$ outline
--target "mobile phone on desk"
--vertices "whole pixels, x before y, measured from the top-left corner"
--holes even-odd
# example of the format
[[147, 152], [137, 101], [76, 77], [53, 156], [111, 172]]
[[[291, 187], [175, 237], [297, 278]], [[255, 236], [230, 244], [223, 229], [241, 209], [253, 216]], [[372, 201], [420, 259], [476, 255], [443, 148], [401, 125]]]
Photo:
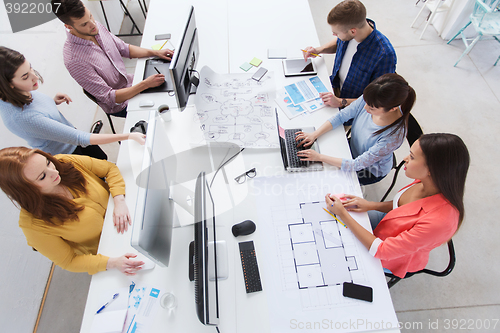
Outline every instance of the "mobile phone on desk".
[[365, 286], [347, 282], [344, 282], [343, 287], [343, 296], [347, 297], [366, 301], [371, 302], [373, 301], [373, 289], [370, 287]]
[[255, 81], [260, 81], [260, 80], [268, 71], [268, 70], [262, 67], [258, 69], [252, 77], [252, 79], [257, 80]]
[[167, 34], [161, 34], [155, 35], [155, 40], [162, 40], [169, 39], [171, 38], [171, 34], [169, 33]]

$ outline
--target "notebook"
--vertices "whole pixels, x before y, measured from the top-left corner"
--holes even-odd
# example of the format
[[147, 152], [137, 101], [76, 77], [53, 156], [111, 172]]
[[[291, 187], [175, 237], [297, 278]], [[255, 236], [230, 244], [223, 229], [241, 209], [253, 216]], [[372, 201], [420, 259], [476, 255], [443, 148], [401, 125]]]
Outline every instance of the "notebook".
[[295, 133], [299, 131], [308, 132], [312, 132], [316, 129], [313, 127], [306, 127], [290, 129], [283, 129], [279, 124], [278, 114], [276, 109], [276, 118], [281, 154], [285, 170], [289, 172], [294, 172], [317, 171], [323, 170], [323, 166], [322, 162], [310, 161], [301, 161], [297, 154], [298, 151], [308, 149], [312, 149], [320, 153], [318, 142], [314, 142], [312, 146], [306, 148], [302, 146], [297, 147], [297, 143], [295, 140]]

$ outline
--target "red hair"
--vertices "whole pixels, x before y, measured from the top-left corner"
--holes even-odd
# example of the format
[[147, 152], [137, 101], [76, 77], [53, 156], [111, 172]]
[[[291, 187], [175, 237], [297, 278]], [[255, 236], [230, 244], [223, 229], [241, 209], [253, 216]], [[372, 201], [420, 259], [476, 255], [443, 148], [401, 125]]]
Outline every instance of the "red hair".
[[78, 212], [85, 208], [76, 204], [72, 201], [59, 195], [49, 194], [43, 194], [38, 187], [25, 177], [23, 170], [29, 158], [36, 153], [44, 156], [53, 163], [58, 171], [61, 178], [61, 184], [72, 190], [85, 194], [87, 191], [85, 187], [86, 181], [82, 173], [71, 164], [60, 161], [49, 154], [37, 149], [31, 149], [24, 147], [13, 147], [0, 150], [0, 187], [12, 201], [33, 215], [33, 216], [51, 224], [61, 224], [68, 220], [78, 220]]

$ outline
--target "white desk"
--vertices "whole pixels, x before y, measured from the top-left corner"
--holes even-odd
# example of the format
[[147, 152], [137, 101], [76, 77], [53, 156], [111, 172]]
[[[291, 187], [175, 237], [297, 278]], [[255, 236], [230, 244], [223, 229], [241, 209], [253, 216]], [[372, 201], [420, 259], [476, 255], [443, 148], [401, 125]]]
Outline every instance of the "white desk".
[[[248, 180], [244, 186], [234, 183], [234, 177], [253, 167], [257, 168], [258, 176], [285, 175], [278, 150], [264, 149], [256, 150], [247, 149], [223, 169], [228, 179], [227, 185], [222, 171], [217, 177], [213, 185], [217, 216], [217, 238], [227, 242], [229, 269], [229, 278], [220, 282], [219, 287], [221, 321], [219, 327], [221, 332], [275, 332], [270, 325], [270, 312], [266, 291], [270, 286], [265, 283], [273, 273], [263, 269], [266, 254], [262, 252], [262, 237], [259, 233], [259, 217], [255, 198], [248, 194], [252, 182]], [[317, 45], [318, 41], [307, 1], [294, 1], [292, 6], [287, 0], [264, 1], [259, 0], [250, 6], [242, 1], [213, 1], [193, 0], [199, 36], [200, 50], [198, 69], [205, 65], [220, 73], [240, 73], [239, 65], [256, 57], [264, 60], [261, 66], [273, 71], [277, 88], [301, 78], [283, 78], [280, 60], [267, 60], [267, 48], [287, 48], [289, 57], [301, 57], [300, 48], [306, 45]], [[188, 243], [193, 240], [193, 226], [174, 229], [171, 260], [168, 268], [157, 267], [153, 270], [141, 273], [132, 279], [116, 271], [97, 273], [92, 279], [81, 329], [83, 333], [89, 332], [96, 309], [100, 306], [102, 293], [129, 285], [131, 280], [139, 284], [147, 284], [175, 294], [179, 303], [171, 314], [162, 309], [153, 322], [153, 332], [215, 332], [215, 328], [203, 326], [197, 319], [194, 301], [194, 284], [188, 281]], [[174, 46], [186, 19], [189, 6], [172, 0], [166, 1], [151, 1], [142, 42], [144, 48], [155, 44], [154, 34], [171, 33]], [[133, 217], [137, 192], [135, 178], [140, 168], [143, 149], [134, 142], [122, 142], [117, 163], [126, 182], [127, 190], [126, 200]], [[265, 291], [247, 295], [244, 290], [243, 277], [238, 250], [238, 241], [254, 240]], [[135, 252], [130, 245], [130, 232], [119, 236], [113, 228], [112, 217], [113, 204], [111, 199], [102, 233], [99, 252], [111, 256], [117, 256], [127, 252]], [[194, 112], [193, 97], [183, 113], [176, 110], [172, 111], [172, 121], [165, 124], [165, 129], [177, 152], [191, 148], [182, 135], [184, 126], [189, 126]], [[157, 93], [137, 96], [129, 102], [126, 130], [141, 119], [148, 120], [151, 109], [141, 109], [138, 104], [141, 99], [155, 100], [155, 108], [162, 104], [176, 105], [174, 97]], [[365, 254], [366, 260], [370, 261], [371, 280], [380, 287], [374, 288], [374, 298], [383, 302], [373, 303], [375, 307], [383, 304], [390, 318], [395, 319], [395, 314], [379, 261]], [[322, 136], [318, 141], [323, 153], [347, 158], [350, 154], [343, 129], [339, 128]], [[280, 110], [280, 121], [283, 127], [308, 125], [319, 126], [337, 109], [325, 108], [307, 116], [300, 116], [290, 121]], [[252, 235], [234, 238], [230, 231], [232, 224], [248, 219], [256, 221], [258, 230]], [[318, 73], [324, 82], [328, 84], [328, 74], [323, 59], [317, 59]], [[145, 60], [139, 60], [136, 67], [135, 82], [141, 81]], [[327, 319], [342, 321], [332, 311], [324, 311]], [[337, 169], [327, 165], [321, 175], [327, 175]], [[307, 313], [298, 313], [290, 315], [301, 320], [307, 317]], [[295, 331], [288, 325], [278, 331]], [[368, 224], [366, 214], [360, 219]], [[190, 219], [184, 215], [181, 219]], [[363, 313], [358, 318], [365, 318]], [[400, 332], [396, 329], [387, 331]]]

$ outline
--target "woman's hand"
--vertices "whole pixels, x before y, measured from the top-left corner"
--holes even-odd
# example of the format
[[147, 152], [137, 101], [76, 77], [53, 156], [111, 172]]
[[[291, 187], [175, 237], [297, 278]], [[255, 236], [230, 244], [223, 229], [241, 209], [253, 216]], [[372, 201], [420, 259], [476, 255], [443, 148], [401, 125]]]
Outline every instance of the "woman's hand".
[[68, 95], [60, 93], [57, 93], [54, 98], [56, 105], [60, 105], [61, 103], [66, 102], [66, 104], [68, 104], [73, 101], [72, 100]]
[[301, 131], [294, 133], [296, 134], [295, 141], [299, 142], [298, 143], [297, 146], [302, 146], [307, 147], [312, 145], [316, 140], [318, 136], [315, 132], [311, 133], [306, 133]]
[[127, 253], [119, 257], [109, 258], [107, 265], [107, 270], [112, 269], [117, 269], [124, 274], [128, 276], [132, 276], [136, 274], [140, 270], [142, 269], [142, 265], [144, 265], [144, 261], [136, 260], [129, 259], [137, 257], [137, 254]]
[[325, 93], [321, 93], [319, 94], [322, 99], [322, 100], [325, 105], [338, 108], [339, 107], [342, 105], [341, 100], [334, 95], [333, 93], [329, 92]]
[[128, 230], [128, 226], [131, 225], [131, 219], [128, 208], [126, 204], [124, 195], [118, 195], [113, 198], [114, 202], [113, 221], [114, 225], [119, 233], [123, 233]]
[[341, 200], [335, 196], [329, 193], [325, 196], [325, 201], [327, 205], [327, 209], [332, 213], [342, 218], [347, 212]]
[[146, 135], [136, 132], [132, 132], [134, 133], [130, 133], [128, 137], [129, 140], [133, 140], [137, 142], [142, 145], [144, 145], [146, 141], [145, 142], [146, 136]]
[[373, 210], [374, 209], [371, 204], [373, 203], [369, 201], [360, 197], [355, 196], [351, 195], [345, 195], [344, 198], [348, 199], [343, 201], [343, 204], [347, 211], [358, 212], [365, 212], [369, 210]]
[[307, 150], [298, 151], [297, 154], [301, 161], [321, 161], [321, 154], [320, 154], [316, 151], [311, 149], [307, 149]]

